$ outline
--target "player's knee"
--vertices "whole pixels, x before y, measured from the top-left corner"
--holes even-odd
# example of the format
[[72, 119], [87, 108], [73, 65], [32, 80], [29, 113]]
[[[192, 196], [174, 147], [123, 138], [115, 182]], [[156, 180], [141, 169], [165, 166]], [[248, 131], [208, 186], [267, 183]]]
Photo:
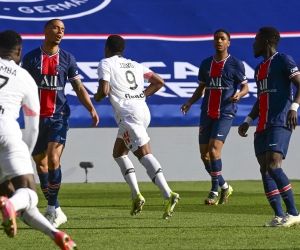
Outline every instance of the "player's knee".
[[36, 192], [31, 189], [28, 189], [27, 187], [27, 191], [29, 195], [30, 199], [30, 204], [28, 209], [31, 209], [37, 206], [38, 202], [38, 196]]
[[60, 163], [60, 159], [58, 155], [55, 154], [48, 157], [48, 164], [50, 169], [51, 167], [54, 168], [54, 169], [59, 167]]
[[[19, 190], [18, 188], [14, 194], [15, 195], [20, 195], [26, 199], [28, 199], [29, 202], [28, 202], [26, 207], [25, 210], [28, 210], [33, 208], [37, 206], [38, 202], [38, 197], [37, 193], [33, 190], [29, 188], [20, 188]], [[25, 198], [26, 197], [28, 198]]]

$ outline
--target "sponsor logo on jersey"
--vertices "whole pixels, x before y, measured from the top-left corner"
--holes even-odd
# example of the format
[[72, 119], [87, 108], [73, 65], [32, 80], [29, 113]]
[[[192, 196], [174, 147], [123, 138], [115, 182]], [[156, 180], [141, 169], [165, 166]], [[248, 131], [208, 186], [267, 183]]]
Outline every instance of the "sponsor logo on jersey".
[[22, 20], [29, 21], [47, 21], [54, 18], [62, 19], [70, 19], [77, 18], [85, 16], [90, 15], [101, 10], [107, 6], [112, 0], [99, 0], [95, 1], [87, 0], [69, 0], [65, 1], [55, 0], [0, 0], [0, 11], [1, 9], [0, 19]]

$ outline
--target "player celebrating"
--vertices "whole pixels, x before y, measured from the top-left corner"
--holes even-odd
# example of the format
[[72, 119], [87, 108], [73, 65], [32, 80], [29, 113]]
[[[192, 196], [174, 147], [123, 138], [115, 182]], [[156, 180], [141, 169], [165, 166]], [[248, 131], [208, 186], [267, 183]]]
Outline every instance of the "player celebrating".
[[[204, 90], [205, 92], [201, 108], [200, 126], [199, 133], [199, 145], [201, 157], [207, 171], [211, 177], [212, 188], [205, 202], [206, 205], [227, 204], [229, 195], [231, 195], [233, 191], [232, 187], [225, 181], [222, 175], [222, 169], [221, 152], [223, 145], [232, 125], [232, 120], [237, 111], [237, 102], [248, 93], [248, 86], [243, 63], [227, 53], [230, 45], [230, 35], [226, 30], [220, 29], [214, 33], [214, 47], [216, 52], [214, 56], [208, 58], [202, 61], [198, 75], [199, 85], [190, 99], [181, 107], [181, 111], [186, 114], [192, 105], [202, 97]], [[221, 196], [219, 200], [218, 196], [218, 187], [221, 186]], [[237, 88], [240, 84], [241, 91], [237, 93]]]
[[[37, 207], [38, 199], [32, 166], [30, 156], [36, 141], [38, 135], [39, 117], [40, 107], [36, 84], [28, 72], [17, 65], [20, 61], [22, 48], [22, 37], [16, 32], [11, 30], [7, 30], [0, 33], [0, 134], [0, 196], [0, 210], [2, 215], [4, 231], [9, 237], [13, 237], [17, 235], [16, 210], [18, 212], [20, 219], [33, 228], [42, 232], [50, 236], [61, 249], [77, 249], [76, 245], [66, 233], [61, 232], [54, 228], [44, 216], [39, 211]], [[24, 112], [25, 127], [23, 137], [17, 120], [21, 104]], [[9, 200], [6, 196], [12, 197]]]
[[[257, 34], [253, 45], [255, 58], [262, 56], [265, 60], [257, 66], [255, 70], [255, 76], [257, 87], [257, 93], [258, 99], [243, 124], [239, 126], [238, 132], [242, 137], [246, 137], [250, 123], [258, 117], [258, 121], [255, 134], [254, 144], [255, 154], [260, 167], [265, 194], [275, 214], [271, 222], [265, 224], [264, 226], [271, 227], [289, 227], [300, 223], [300, 216], [296, 208], [291, 185], [288, 178], [281, 168], [282, 159], [285, 159], [291, 135], [297, 124], [297, 111], [300, 101], [300, 95], [299, 91], [300, 83], [300, 73], [294, 61], [289, 55], [281, 54], [276, 51], [280, 38], [279, 32], [274, 27], [262, 27]], [[292, 95], [292, 87], [291, 82], [296, 86], [297, 90], [294, 102]], [[287, 209], [287, 214], [283, 211], [280, 197], [282, 197]]]
[[61, 209], [57, 199], [62, 177], [61, 173], [60, 160], [66, 141], [67, 132], [69, 128], [68, 119], [70, 115], [70, 111], [64, 91], [67, 79], [68, 78], [81, 103], [90, 113], [93, 122], [92, 126], [96, 126], [99, 122], [99, 118], [93, 106], [89, 96], [79, 77], [77, 65], [74, 57], [71, 54], [58, 47], [64, 35], [65, 28], [63, 22], [58, 19], [52, 19], [46, 23], [44, 29], [45, 39], [43, 45], [39, 48], [33, 50], [24, 56], [23, 61], [23, 66], [31, 75], [34, 79], [38, 87], [41, 111], [40, 114], [39, 135], [36, 145], [32, 154], [35, 162], [40, 181], [40, 185], [44, 195], [48, 201], [48, 205], [45, 215], [48, 220], [56, 227], [67, 221], [67, 218]]
[[[98, 102], [108, 95], [114, 110], [115, 118], [119, 128], [113, 151], [113, 157], [119, 166], [124, 178], [131, 188], [132, 194], [132, 208], [129, 214], [134, 215], [141, 211], [145, 201], [144, 197], [140, 193], [133, 164], [128, 157], [129, 150], [131, 150], [145, 168], [149, 177], [160, 190], [165, 200], [165, 211], [162, 218], [168, 219], [172, 215], [173, 210], [179, 199], [179, 195], [170, 189], [165, 179], [160, 165], [156, 158], [152, 155], [149, 142], [150, 139], [146, 130], [150, 122], [150, 113], [147, 105], [145, 99], [155, 93], [164, 85], [164, 81], [155, 73], [136, 62], [122, 57], [122, 54], [125, 48], [125, 42], [123, 38], [117, 35], [112, 35], [107, 38], [105, 46], [105, 55], [106, 59], [101, 60], [98, 67], [99, 83], [99, 87], [97, 92], [93, 98]], [[144, 90], [144, 79], [149, 81], [150, 85]]]

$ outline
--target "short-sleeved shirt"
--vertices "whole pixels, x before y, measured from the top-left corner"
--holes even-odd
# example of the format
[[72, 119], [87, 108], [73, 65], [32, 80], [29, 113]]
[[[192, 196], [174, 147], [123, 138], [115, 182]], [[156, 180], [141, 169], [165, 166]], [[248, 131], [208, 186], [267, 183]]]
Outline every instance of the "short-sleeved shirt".
[[259, 105], [259, 115], [256, 133], [269, 127], [278, 126], [286, 127], [286, 118], [292, 102], [293, 98], [292, 84], [290, 79], [294, 76], [300, 74], [299, 70], [294, 61], [289, 55], [277, 53], [257, 66], [255, 70], [255, 78], [257, 86], [257, 90]]
[[230, 55], [224, 59], [220, 61], [216, 61], [213, 56], [203, 60], [200, 66], [198, 75], [198, 79], [201, 84], [205, 84], [206, 89], [202, 103], [201, 110], [202, 112], [206, 112], [208, 116], [212, 118], [217, 119], [224, 117], [234, 117], [237, 111], [237, 104], [229, 102], [229, 98], [233, 96], [236, 92], [238, 86], [247, 83], [247, 78], [245, 75], [245, 69], [243, 63], [239, 60]]
[[0, 135], [14, 135], [18, 134], [21, 135], [21, 131], [17, 119], [19, 116], [20, 108], [23, 107], [24, 115], [29, 116], [35, 116], [39, 115], [40, 106], [39, 105], [39, 101], [37, 93], [37, 87], [33, 78], [29, 74], [28, 72], [19, 66], [12, 60], [7, 60], [0, 58]]
[[110, 87], [109, 98], [114, 110], [115, 114], [131, 114], [134, 110], [138, 108], [147, 106], [145, 101], [144, 88], [144, 82], [149, 80], [149, 78], [153, 75], [152, 71], [136, 61], [132, 61], [117, 55], [112, 57], [103, 59], [100, 62], [98, 68], [98, 74], [99, 80], [101, 79], [110, 82]]
[[43, 118], [51, 117], [55, 118], [68, 117], [70, 116], [70, 111], [64, 91], [67, 79], [72, 80], [79, 78], [78, 68], [74, 56], [60, 48], [58, 50], [55, 54], [49, 55], [40, 47], [26, 54], [23, 59], [22, 67], [27, 70], [34, 79], [38, 87], [41, 111], [40, 112], [40, 117]]

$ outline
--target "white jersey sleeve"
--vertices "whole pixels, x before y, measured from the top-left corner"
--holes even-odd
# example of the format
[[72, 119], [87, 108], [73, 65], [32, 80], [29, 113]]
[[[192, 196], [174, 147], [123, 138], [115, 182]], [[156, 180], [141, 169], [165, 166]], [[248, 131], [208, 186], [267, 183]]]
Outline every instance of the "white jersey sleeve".
[[98, 73], [98, 77], [99, 81], [101, 78], [102, 80], [110, 82], [110, 67], [108, 61], [103, 59], [103, 60], [100, 61], [97, 71]]
[[151, 69], [144, 67], [146, 66], [142, 66], [143, 68], [143, 75], [145, 80], [149, 81], [149, 80], [152, 76], [154, 73], [154, 72], [150, 70]]
[[24, 115], [25, 127], [24, 131], [23, 132], [23, 140], [27, 145], [29, 149], [29, 150], [31, 154], [33, 150], [37, 139], [39, 127], [39, 122], [40, 106], [38, 94], [38, 89], [36, 84], [33, 78], [28, 74], [26, 80], [27, 92], [24, 97], [22, 101], [22, 106]]

